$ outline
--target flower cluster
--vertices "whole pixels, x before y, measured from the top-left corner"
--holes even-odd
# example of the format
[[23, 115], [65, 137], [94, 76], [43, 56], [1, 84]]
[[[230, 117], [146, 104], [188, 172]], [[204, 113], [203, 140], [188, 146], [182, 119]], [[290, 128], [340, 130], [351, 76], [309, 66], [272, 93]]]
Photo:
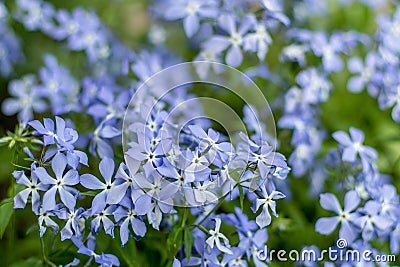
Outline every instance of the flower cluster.
[[334, 132], [333, 137], [339, 144], [338, 149], [332, 150], [329, 159], [332, 163], [331, 168], [341, 168], [347, 170], [344, 174], [344, 179], [338, 187], [342, 188], [344, 203], [344, 208], [342, 208], [336, 196], [331, 193], [325, 193], [320, 195], [320, 203], [323, 208], [337, 214], [337, 216], [331, 217], [324, 217], [317, 220], [315, 227], [316, 231], [322, 234], [331, 234], [337, 227], [340, 223], [339, 238], [347, 240], [350, 249], [358, 249], [359, 244], [370, 241], [377, 237], [381, 240], [389, 240], [391, 253], [396, 254], [400, 252], [398, 242], [400, 237], [398, 231], [400, 214], [398, 208], [400, 203], [400, 199], [395, 187], [380, 174], [377, 168], [377, 153], [374, 149], [363, 144], [364, 140], [364, 134], [361, 130], [354, 128], [350, 128], [350, 136], [342, 131]]

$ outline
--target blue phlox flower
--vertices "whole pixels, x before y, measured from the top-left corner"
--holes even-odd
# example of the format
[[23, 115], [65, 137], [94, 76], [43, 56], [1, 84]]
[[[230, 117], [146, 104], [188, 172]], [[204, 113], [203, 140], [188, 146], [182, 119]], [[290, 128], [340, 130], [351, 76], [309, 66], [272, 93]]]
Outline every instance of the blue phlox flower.
[[131, 68], [134, 74], [138, 77], [141, 82], [145, 81], [153, 75], [162, 70], [174, 64], [176, 60], [170, 56], [169, 52], [168, 55], [165, 50], [156, 51], [152, 52], [144, 50], [138, 54], [136, 59], [132, 65]]
[[245, 51], [247, 51], [256, 52], [258, 57], [260, 61], [264, 61], [269, 46], [272, 42], [272, 39], [269, 33], [268, 33], [266, 24], [262, 22], [256, 22], [256, 20], [254, 17], [254, 32], [248, 33], [244, 38], [243, 43], [243, 47]]
[[342, 131], [338, 131], [333, 134], [333, 138], [341, 144], [343, 148], [342, 160], [347, 162], [354, 163], [358, 154], [360, 156], [364, 172], [371, 169], [371, 165], [377, 161], [377, 152], [373, 148], [363, 145], [364, 139], [364, 133], [360, 130], [351, 126], [350, 131], [350, 136]]
[[93, 217], [94, 215], [94, 217], [90, 223], [90, 228], [92, 232], [96, 234], [99, 233], [101, 226], [103, 226], [104, 232], [109, 235], [113, 237], [114, 237], [114, 229], [115, 223], [108, 217], [112, 216], [117, 207], [115, 206], [117, 205], [112, 205], [99, 212], [95, 213], [92, 211], [90, 212]]
[[6, 14], [1, 15], [2, 12], [6, 12], [3, 5], [4, 11], [0, 11], [0, 74], [4, 77], [8, 77], [12, 72], [14, 70], [13, 65], [20, 62], [24, 59], [23, 53], [21, 49], [20, 39], [16, 36], [12, 29], [7, 26], [2, 20], [4, 15], [4, 21]]
[[394, 16], [391, 16], [387, 14], [382, 15], [378, 17], [377, 22], [379, 26], [379, 32], [378, 30], [379, 39], [386, 48], [395, 53], [399, 53], [400, 51], [400, 46], [398, 42], [397, 41], [400, 36], [399, 26], [398, 26], [400, 19], [400, 10], [398, 7], [393, 15]]
[[296, 77], [296, 81], [300, 86], [303, 92], [303, 98], [306, 102], [311, 104], [315, 104], [326, 101], [332, 88], [332, 84], [327, 80], [323, 73], [314, 68], [310, 68], [300, 72]]
[[40, 30], [49, 33], [53, 30], [54, 26], [55, 27], [53, 19], [55, 14], [55, 8], [50, 4], [41, 0], [17, 0], [17, 10], [15, 16], [28, 30], [32, 31], [36, 30]]
[[242, 155], [243, 160], [248, 157], [248, 160], [255, 163], [257, 165], [257, 169], [260, 173], [262, 179], [266, 179], [270, 171], [271, 167], [275, 166], [276, 167], [287, 168], [286, 160], [284, 156], [277, 152], [273, 152], [273, 147], [266, 143], [261, 145], [261, 147], [255, 151], [250, 151], [248, 156], [246, 155]]
[[384, 92], [382, 92], [378, 99], [379, 100], [379, 104], [382, 109], [386, 109], [392, 107], [393, 107], [391, 114], [393, 120], [399, 123], [400, 121], [400, 83], [395, 86], [387, 88]]
[[196, 182], [195, 181], [193, 190], [194, 198], [195, 200], [197, 205], [199, 204], [203, 205], [211, 203], [215, 203], [219, 200], [218, 196], [215, 191], [218, 184], [214, 181], [205, 181], [203, 182]]
[[[139, 161], [134, 160], [127, 155], [125, 158], [125, 163], [121, 163], [118, 169], [116, 174], [114, 183], [112, 183], [111, 187], [108, 191], [106, 202], [108, 204], [119, 204], [124, 197], [129, 193], [134, 195], [136, 191], [137, 192], [141, 190], [135, 181], [134, 177], [138, 175], [142, 175], [142, 173], [138, 173], [140, 165]], [[136, 198], [131, 197], [136, 200]]]
[[108, 54], [107, 32], [97, 15], [93, 12], [85, 10], [81, 8], [75, 8], [70, 14], [64, 11], [60, 11], [55, 15], [58, 25], [53, 34], [56, 39], [67, 39], [68, 47], [72, 50], [81, 51], [85, 51], [92, 63], [96, 59], [100, 59], [105, 56], [101, 54]]
[[395, 220], [400, 214], [399, 210], [398, 210], [400, 203], [399, 195], [397, 194], [396, 189], [393, 185], [389, 184], [385, 184], [383, 185], [378, 187], [379, 193], [380, 193], [378, 197], [375, 199], [381, 204], [381, 208], [380, 211], [382, 215], [386, 216]]
[[188, 266], [199, 265], [203, 267], [208, 266], [220, 266], [218, 258], [217, 258], [220, 253], [220, 252], [216, 246], [214, 246], [214, 249], [210, 252], [208, 251], [208, 247], [204, 233], [198, 234], [197, 235], [194, 231], [193, 233], [194, 237], [194, 246], [195, 250], [200, 257], [193, 255], [190, 258], [190, 260], [188, 260], [188, 254], [182, 261], [182, 265], [184, 266]]
[[339, 232], [339, 238], [345, 239], [350, 245], [354, 241], [358, 233], [358, 231], [354, 223], [358, 216], [356, 213], [351, 213], [360, 205], [360, 199], [356, 191], [353, 190], [346, 193], [344, 199], [344, 209], [342, 209], [335, 195], [329, 193], [325, 193], [320, 195], [320, 203], [323, 208], [327, 210], [335, 212], [339, 216], [321, 218], [316, 222], [315, 229], [318, 232], [325, 235], [329, 234], [334, 231], [338, 224], [341, 223], [341, 226]]
[[130, 226], [135, 234], [142, 237], [145, 236], [147, 230], [144, 222], [140, 219], [138, 215], [135, 211], [135, 208], [130, 200], [126, 202], [126, 207], [120, 206], [114, 211], [114, 215], [115, 221], [120, 223], [120, 236], [122, 245], [125, 245], [128, 241], [130, 233], [129, 226]]
[[207, 245], [208, 252], [211, 253], [211, 252], [214, 247], [214, 246], [220, 251], [225, 254], [233, 254], [233, 252], [230, 248], [229, 241], [227, 237], [223, 234], [220, 231], [221, 223], [221, 219], [219, 218], [215, 218], [215, 228], [210, 230], [209, 231], [209, 235], [210, 235], [205, 242]]
[[362, 231], [362, 236], [364, 240], [368, 241], [372, 239], [376, 233], [379, 233], [379, 231], [385, 231], [389, 229], [392, 225], [393, 221], [385, 216], [380, 215], [381, 207], [381, 203], [371, 200], [366, 203], [364, 207], [357, 210], [360, 214], [359, 218], [355, 219], [354, 223], [359, 226]]
[[162, 163], [162, 157], [170, 151], [171, 147], [171, 142], [168, 138], [160, 139], [165, 136], [154, 137], [152, 133], [148, 131], [144, 131], [146, 132], [138, 133], [138, 143], [132, 142], [129, 144], [131, 148], [129, 148], [126, 154], [133, 159], [141, 162], [148, 165], [148, 166], [157, 167]]
[[278, 217], [278, 214], [276, 212], [276, 204], [275, 200], [287, 197], [282, 193], [278, 191], [272, 191], [269, 195], [265, 186], [261, 186], [261, 196], [255, 200], [253, 208], [253, 212], [257, 212], [262, 205], [262, 210], [260, 214], [256, 217], [256, 221], [257, 225], [261, 228], [263, 228], [267, 226], [271, 223], [271, 216], [269, 210], [270, 208], [272, 213], [275, 217]]
[[44, 167], [38, 167], [35, 171], [35, 173], [43, 185], [48, 185], [49, 187], [48, 191], [44, 194], [43, 199], [43, 209], [46, 211], [52, 210], [56, 208], [56, 193], [58, 192], [63, 203], [67, 207], [71, 210], [73, 210], [75, 206], [76, 202], [76, 198], [71, 192], [71, 186], [75, 185], [79, 183], [79, 176], [76, 170], [72, 169], [68, 170], [64, 175], [64, 172], [67, 166], [67, 161], [66, 156], [60, 153], [57, 153], [52, 160], [51, 165], [52, 165], [52, 169], [55, 175], [55, 178], [51, 177], [48, 173]]
[[67, 239], [71, 239], [72, 236], [81, 237], [84, 226], [84, 222], [85, 220], [83, 217], [85, 209], [81, 208], [77, 208], [79, 209], [66, 211], [65, 209], [58, 212], [57, 216], [61, 219], [66, 221], [66, 223], [64, 227], [61, 231], [61, 240], [63, 241]]
[[245, 251], [245, 250], [239, 247], [232, 247], [231, 250], [232, 250], [232, 254], [224, 254], [224, 255], [221, 261], [221, 266], [240, 266], [247, 267], [248, 265], [248, 263], [245, 258], [243, 259]]
[[[240, 208], [236, 207], [235, 210], [235, 214], [228, 214], [222, 217], [226, 223], [236, 226], [238, 230], [239, 239], [240, 241], [238, 245], [246, 254], [248, 258], [253, 257], [253, 261], [258, 261], [257, 253], [260, 249], [264, 249], [264, 247], [268, 239], [268, 233], [266, 229], [258, 229], [258, 226], [256, 222], [252, 220], [249, 220], [247, 216], [242, 212]], [[261, 264], [256, 266], [262, 266]], [[260, 264], [260, 262], [257, 263]]]
[[214, 52], [214, 53], [218, 54], [223, 51], [228, 50], [225, 59], [226, 63], [234, 67], [239, 66], [242, 62], [243, 57], [241, 49], [244, 43], [244, 38], [253, 25], [253, 20], [251, 16], [244, 17], [238, 27], [237, 18], [232, 15], [227, 15], [225, 14], [220, 16], [218, 20], [218, 24], [229, 36], [220, 35], [216, 35], [212, 37], [204, 44], [204, 48]]
[[112, 119], [122, 119], [130, 98], [130, 92], [126, 90], [121, 92], [115, 93], [108, 88], [102, 87], [99, 91], [97, 97], [99, 101], [95, 103], [88, 108], [87, 112], [95, 118], [104, 121], [108, 121]]
[[74, 236], [71, 239], [74, 244], [78, 249], [78, 253], [89, 256], [89, 257], [93, 257], [96, 263], [101, 264], [98, 266], [106, 267], [119, 266], [120, 264], [119, 260], [118, 259], [115, 255], [101, 253], [103, 254], [96, 254], [94, 251], [96, 243], [95, 237], [94, 236], [90, 234], [87, 239], [87, 245], [85, 246], [82, 241], [81, 238]]
[[56, 208], [51, 211], [44, 211], [43, 208], [39, 208], [38, 219], [38, 223], [39, 227], [40, 237], [43, 237], [48, 227], [52, 228], [56, 234], [59, 230], [59, 226], [51, 217], [57, 216], [59, 212], [62, 208], [59, 204]]
[[102, 182], [97, 178], [91, 174], [85, 174], [81, 175], [80, 180], [80, 184], [89, 189], [94, 190], [103, 190], [93, 198], [92, 204], [91, 211], [92, 214], [98, 213], [105, 209], [106, 205], [106, 201], [110, 190], [114, 186], [114, 182], [112, 181], [112, 177], [114, 173], [115, 164], [113, 160], [109, 158], [103, 158], [99, 165], [99, 169], [101, 174], [104, 179], [105, 183]]
[[206, 157], [202, 153], [198, 147], [193, 151], [187, 150], [182, 152], [181, 159], [185, 162], [183, 171], [184, 173], [184, 183], [188, 183], [196, 181], [199, 182], [203, 181], [208, 180], [211, 174], [210, 163]]
[[396, 226], [395, 224], [394, 230], [390, 233], [390, 249], [392, 253], [396, 254], [400, 252], [400, 224], [398, 219]]
[[58, 63], [57, 59], [53, 56], [47, 53], [44, 58], [45, 66], [40, 69], [39, 74], [42, 84], [37, 87], [41, 95], [49, 99], [53, 113], [53, 114], [57, 115], [73, 111], [80, 111], [80, 106], [78, 102], [79, 96], [79, 84], [77, 80], [71, 75], [68, 69]]
[[220, 133], [217, 132], [210, 128], [207, 134], [199, 125], [191, 125], [187, 127], [195, 137], [199, 139], [199, 147], [202, 152], [205, 153], [208, 158], [208, 161], [220, 167], [223, 164], [227, 164], [232, 157], [234, 153], [234, 149], [232, 144], [228, 142], [220, 142], [221, 137]]
[[382, 78], [376, 70], [378, 66], [378, 57], [374, 52], [369, 52], [365, 59], [365, 65], [360, 58], [356, 57], [351, 58], [348, 62], [348, 68], [350, 72], [357, 75], [349, 79], [347, 86], [350, 91], [354, 93], [361, 92], [366, 86], [370, 94], [375, 91], [376, 81]]
[[173, 209], [173, 201], [172, 196], [178, 191], [178, 187], [168, 182], [156, 171], [149, 170], [147, 174], [137, 175], [134, 177], [135, 181], [139, 187], [144, 191], [141, 196], [137, 197], [134, 203], [135, 205], [135, 212], [139, 215], [146, 215], [149, 222], [155, 229], [159, 229], [159, 226], [161, 222], [163, 213], [170, 213]]
[[204, 18], [215, 18], [218, 14], [217, 1], [213, 0], [199, 1], [201, 0], [180, 0], [178, 1], [170, 1], [170, 4], [165, 12], [165, 18], [168, 20], [172, 20], [183, 19], [183, 23], [185, 32], [187, 37], [191, 37], [199, 31], [201, 20]]
[[20, 80], [14, 80], [10, 83], [9, 88], [9, 93], [14, 98], [9, 98], [4, 101], [2, 105], [2, 111], [7, 115], [13, 115], [18, 113], [18, 117], [21, 122], [26, 123], [33, 118], [33, 112], [37, 112], [39, 113], [43, 112], [47, 109], [47, 105], [41, 96], [37, 88], [36, 76], [28, 74], [30, 75], [23, 76]]
[[346, 54], [354, 47], [359, 43], [366, 44], [370, 43], [369, 37], [363, 34], [354, 31], [342, 32], [338, 31], [333, 33], [330, 37], [324, 34], [317, 32], [314, 38], [317, 39], [310, 44], [315, 54], [322, 57], [322, 64], [326, 72], [337, 72], [343, 69], [343, 63], [340, 57], [340, 54]]
[[38, 181], [38, 177], [35, 173], [36, 166], [33, 163], [32, 170], [30, 179], [25, 175], [24, 171], [13, 171], [13, 175], [17, 183], [27, 187], [17, 194], [14, 198], [14, 209], [21, 208], [25, 208], [28, 200], [29, 196], [31, 196], [32, 210], [35, 214], [39, 214], [40, 202], [40, 196], [38, 191], [46, 191], [48, 187], [40, 182]]
[[36, 130], [37, 134], [43, 135], [44, 139], [44, 145], [46, 146], [57, 143], [68, 146], [68, 143], [72, 141], [72, 143], [76, 141], [77, 137], [77, 133], [71, 129], [66, 131], [65, 122], [62, 118], [56, 116], [55, 118], [56, 124], [55, 128], [54, 121], [48, 118], [44, 118], [43, 125], [40, 121], [36, 120], [27, 123]]
[[56, 115], [55, 120], [55, 126], [54, 121], [48, 118], [43, 118], [43, 124], [37, 120], [31, 121], [27, 124], [35, 129], [35, 133], [43, 136], [44, 143], [45, 147], [56, 143], [57, 147], [55, 148], [49, 147], [45, 154], [44, 160], [47, 160], [59, 152], [65, 152], [67, 160], [68, 165], [75, 169], [77, 168], [79, 164], [88, 165], [88, 159], [86, 153], [75, 149], [74, 144], [79, 138], [77, 131], [73, 129], [66, 126], [66, 121]]
[[308, 46], [299, 44], [291, 44], [291, 45], [284, 47], [280, 55], [280, 60], [283, 61], [298, 62], [299, 65], [303, 67], [306, 63], [306, 59], [305, 55], [307, 51], [308, 52], [310, 48]]

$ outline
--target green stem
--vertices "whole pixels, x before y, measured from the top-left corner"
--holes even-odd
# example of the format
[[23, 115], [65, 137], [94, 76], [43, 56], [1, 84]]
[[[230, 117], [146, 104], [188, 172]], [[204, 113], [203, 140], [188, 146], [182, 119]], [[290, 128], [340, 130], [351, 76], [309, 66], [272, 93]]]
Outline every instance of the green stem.
[[[196, 224], [200, 226], [211, 214], [212, 214], [221, 206], [225, 199], [229, 194], [229, 192], [223, 196], [220, 200], [206, 216], [202, 218], [198, 224]], [[240, 180], [243, 175], [245, 172], [250, 166], [250, 164], [248, 164], [247, 163], [246, 168], [243, 169], [239, 177], [239, 179], [238, 181], [232, 189], [232, 190], [236, 188], [236, 187], [240, 185]]]
[[187, 207], [185, 207], [184, 210], [183, 218], [182, 220], [181, 227], [184, 228], [188, 217], [189, 212], [189, 208]]
[[192, 225], [192, 227], [196, 227], [202, 231], [206, 234], [208, 234], [208, 232], [206, 228], [200, 225]]
[[41, 246], [42, 256], [42, 261], [44, 266], [49, 265], [52, 267], [56, 267], [58, 266], [49, 260], [47, 258], [46, 254], [44, 241], [42, 237], [39, 237]]

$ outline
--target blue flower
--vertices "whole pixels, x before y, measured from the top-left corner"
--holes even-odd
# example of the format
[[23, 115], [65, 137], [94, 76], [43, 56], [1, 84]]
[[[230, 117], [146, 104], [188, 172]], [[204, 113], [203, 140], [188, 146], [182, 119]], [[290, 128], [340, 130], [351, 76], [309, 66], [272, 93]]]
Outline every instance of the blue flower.
[[91, 215], [96, 214], [102, 211], [106, 206], [106, 202], [110, 190], [113, 186], [112, 178], [114, 171], [115, 164], [113, 160], [108, 158], [103, 158], [99, 165], [99, 170], [105, 181], [105, 183], [102, 182], [97, 178], [91, 174], [85, 174], [81, 175], [80, 180], [80, 184], [89, 189], [94, 190], [103, 190], [93, 198], [91, 210]]
[[97, 213], [90, 212], [92, 216], [94, 216], [90, 224], [90, 228], [92, 232], [96, 234], [100, 231], [100, 227], [103, 226], [105, 233], [110, 235], [110, 236], [114, 237], [114, 223], [108, 216], [112, 216], [117, 207], [114, 205], [112, 205], [101, 211]]
[[296, 77], [296, 81], [300, 86], [303, 92], [303, 97], [304, 101], [308, 103], [315, 104], [326, 101], [332, 88], [331, 84], [321, 72], [314, 68], [310, 68], [300, 72]]
[[166, 139], [161, 139], [161, 132], [159, 137], [153, 138], [153, 133], [149, 131], [138, 132], [138, 143], [133, 142], [130, 144], [131, 148], [125, 153], [133, 159], [141, 162], [150, 166], [156, 167], [160, 165], [162, 161], [161, 157], [169, 152], [171, 148], [171, 143], [168, 138]]
[[166, 181], [158, 172], [153, 170], [147, 169], [144, 174], [139, 175], [135, 175], [134, 179], [139, 188], [143, 190], [136, 198], [134, 202], [135, 206], [135, 212], [139, 215], [147, 215], [148, 222], [154, 227], [152, 228], [158, 229], [162, 219], [162, 213], [171, 213], [173, 206], [173, 200], [171, 197], [177, 192], [178, 188], [177, 186]]
[[106, 202], [108, 204], [116, 204], [120, 203], [123, 198], [125, 197], [128, 192], [133, 194], [138, 191], [140, 191], [140, 189], [136, 182], [135, 183], [134, 177], [139, 174], [137, 173], [141, 163], [127, 156], [125, 157], [126, 165], [123, 163], [121, 163], [116, 174], [115, 181], [108, 192]]
[[48, 118], [44, 118], [44, 124], [37, 120], [32, 121], [28, 123], [31, 126], [37, 131], [37, 133], [44, 136], [44, 145], [46, 146], [57, 143], [61, 145], [69, 148], [73, 148], [72, 144], [76, 141], [78, 136], [76, 131], [70, 128], [66, 128], [65, 122], [62, 118], [55, 116], [56, 125], [56, 129], [53, 120]]
[[217, 2], [213, 0], [208, 0], [204, 1], [198, 0], [179, 0], [177, 1], [170, 1], [165, 12], [165, 19], [172, 20], [183, 19], [183, 23], [185, 32], [188, 38], [192, 37], [196, 33], [197, 33], [200, 27], [200, 23], [201, 19], [206, 18], [214, 18], [218, 15]]
[[379, 39], [383, 45], [385, 47], [391, 51], [391, 52], [396, 53], [400, 52], [400, 46], [398, 40], [400, 37], [400, 32], [398, 29], [398, 24], [400, 20], [400, 8], [397, 7], [396, 11], [391, 18], [391, 15], [385, 14], [378, 17], [377, 22], [379, 26], [378, 35], [379, 33]]
[[340, 34], [333, 35], [328, 39], [325, 33], [317, 32], [314, 36], [312, 44], [312, 48], [315, 54], [322, 57], [322, 62], [324, 69], [327, 73], [340, 71], [343, 67], [343, 63], [338, 53], [343, 52], [344, 50], [344, 44], [340, 38]]
[[31, 180], [28, 179], [23, 171], [13, 171], [13, 175], [17, 183], [26, 186], [26, 188], [18, 193], [14, 198], [14, 209], [21, 208], [25, 208], [26, 204], [27, 204], [28, 198], [31, 194], [32, 211], [36, 214], [39, 214], [40, 202], [40, 196], [38, 191], [46, 191], [48, 187], [42, 183], [38, 182], [38, 178], [35, 172], [36, 166], [32, 163], [32, 171]]
[[284, 194], [278, 191], [272, 191], [269, 195], [268, 193], [265, 187], [266, 186], [261, 186], [261, 191], [262, 197], [256, 199], [254, 203], [253, 212], [257, 212], [262, 205], [262, 210], [260, 214], [256, 217], [256, 221], [257, 225], [261, 228], [263, 228], [267, 226], [271, 223], [271, 216], [269, 211], [269, 207], [271, 210], [273, 215], [276, 217], [278, 216], [276, 212], [276, 203], [274, 200], [283, 198], [287, 197]]
[[394, 229], [390, 234], [390, 249], [392, 253], [397, 254], [400, 252], [400, 222], [397, 222], [397, 224], [394, 228]]
[[199, 125], [190, 125], [188, 127], [191, 133], [194, 136], [199, 139], [199, 147], [202, 152], [206, 154], [206, 157], [208, 157], [208, 161], [215, 165], [220, 167], [224, 164], [227, 164], [231, 158], [234, 152], [234, 149], [231, 143], [227, 142], [220, 142], [221, 137], [220, 133], [217, 132], [210, 128], [207, 134]]
[[44, 211], [43, 208], [40, 208], [38, 216], [38, 222], [40, 233], [40, 237], [43, 237], [48, 227], [52, 228], [56, 234], [58, 232], [59, 228], [58, 224], [54, 221], [51, 217], [58, 215], [63, 208], [61, 204], [56, 206], [57, 207], [51, 211]]
[[133, 231], [136, 235], [141, 237], [145, 236], [147, 230], [144, 222], [138, 218], [138, 216], [135, 211], [134, 207], [131, 201], [126, 201], [123, 206], [119, 206], [114, 212], [114, 217], [116, 222], [120, 222], [120, 235], [122, 246], [126, 244], [129, 238], [129, 232], [130, 234], [129, 226], [131, 226]]
[[397, 86], [386, 88], [386, 89], [379, 97], [379, 102], [380, 106], [382, 109], [386, 109], [392, 107], [393, 107], [391, 114], [393, 120], [399, 123], [400, 121], [400, 82]]
[[61, 210], [57, 213], [57, 215], [60, 219], [65, 220], [67, 221], [64, 227], [61, 231], [61, 240], [71, 239], [72, 236], [80, 237], [82, 236], [81, 227], [82, 223], [84, 222], [84, 218], [82, 217], [85, 210], [83, 208], [79, 208], [76, 210], [72, 209], [67, 212], [65, 209]]
[[66, 152], [67, 160], [68, 165], [75, 169], [77, 168], [79, 163], [85, 165], [87, 165], [88, 160], [87, 156], [84, 152], [74, 149], [74, 144], [78, 139], [78, 133], [73, 128], [66, 127], [66, 123], [62, 118], [55, 116], [56, 128], [54, 125], [54, 121], [45, 117], [44, 120], [43, 125], [40, 121], [36, 120], [27, 123], [36, 130], [35, 134], [43, 135], [44, 143], [45, 146], [56, 144], [58, 148], [54, 149], [47, 149], [44, 159], [46, 160], [52, 157], [55, 153], [60, 152]]
[[47, 106], [37, 89], [37, 83], [36, 79], [34, 75], [27, 75], [18, 80], [14, 80], [10, 83], [9, 88], [9, 92], [14, 98], [10, 98], [5, 100], [2, 105], [2, 111], [7, 115], [13, 115], [18, 113], [18, 117], [21, 122], [26, 123], [33, 118], [33, 112], [41, 113], [46, 110]]
[[350, 245], [354, 241], [357, 235], [357, 231], [354, 225], [354, 221], [358, 218], [357, 214], [351, 212], [355, 210], [360, 203], [360, 199], [356, 191], [350, 191], [346, 193], [344, 200], [344, 209], [342, 209], [335, 195], [329, 193], [325, 193], [320, 195], [320, 203], [323, 208], [327, 210], [335, 212], [338, 216], [331, 217], [327, 218], [326, 217], [318, 219], [315, 226], [315, 230], [320, 233], [325, 235], [329, 234], [334, 231], [338, 224], [341, 223], [341, 226], [339, 232], [339, 238], [345, 239]]
[[[244, 38], [244, 41], [243, 46], [244, 50], [252, 52], [256, 52], [258, 57], [260, 61], [264, 61], [269, 46], [272, 42], [272, 39], [270, 35], [267, 30], [265, 23], [262, 22], [252, 22], [256, 25], [252, 26], [255, 28], [255, 32], [248, 33]], [[255, 21], [255, 17], [254, 20]]]
[[16, 17], [19, 21], [23, 23], [26, 28], [31, 31], [36, 30], [41, 30], [45, 32], [50, 32], [54, 28], [54, 24], [52, 20], [55, 14], [54, 7], [50, 4], [46, 2], [39, 0], [17, 0], [17, 8]]
[[221, 233], [220, 234], [221, 220], [220, 218], [215, 218], [215, 227], [216, 228], [209, 230], [209, 235], [210, 235], [205, 242], [208, 246], [209, 252], [210, 254], [214, 246], [220, 251], [223, 253], [228, 254], [233, 254], [232, 250], [230, 248], [229, 241], [227, 237]]
[[13, 65], [23, 60], [23, 54], [21, 50], [21, 46], [19, 38], [14, 33], [11, 28], [7, 27], [5, 23], [2, 20], [2, 14], [1, 16], [2, 11], [0, 11], [0, 74], [4, 77], [8, 77], [13, 71]]
[[74, 244], [78, 249], [78, 253], [86, 255], [95, 259], [95, 262], [100, 264], [100, 266], [106, 266], [108, 267], [117, 266], [121, 265], [118, 259], [115, 255], [101, 253], [103, 254], [97, 254], [94, 252], [96, 241], [94, 236], [90, 234], [87, 239], [87, 246], [84, 245], [82, 241], [79, 237], [73, 236], [71, 239]]
[[74, 196], [70, 191], [72, 190], [70, 186], [75, 185], [79, 183], [79, 176], [76, 170], [71, 169], [66, 173], [64, 174], [67, 165], [67, 161], [66, 156], [60, 153], [57, 153], [52, 160], [51, 165], [56, 178], [51, 177], [43, 167], [38, 167], [35, 171], [35, 173], [39, 178], [42, 183], [49, 186], [48, 191], [44, 194], [43, 199], [43, 209], [46, 211], [52, 210], [56, 208], [56, 193], [58, 192], [63, 203], [67, 207], [71, 210], [73, 210], [76, 204], [76, 200]]
[[250, 17], [244, 17], [241, 22], [239, 28], [236, 22], [237, 18], [232, 15], [227, 15], [225, 14], [220, 16], [218, 20], [218, 25], [230, 36], [217, 35], [213, 36], [204, 44], [204, 48], [218, 54], [227, 49], [228, 49], [226, 56], [226, 63], [233, 67], [237, 67], [242, 63], [243, 57], [241, 49], [242, 45], [243, 47], [244, 38], [247, 33], [251, 29], [253, 21]]
[[53, 56], [47, 53], [44, 58], [45, 64], [47, 66], [40, 68], [39, 75], [41, 80], [43, 84], [38, 86], [38, 90], [42, 96], [47, 97], [51, 103], [51, 106], [53, 114], [57, 115], [73, 111], [79, 111], [81, 107], [78, 102], [79, 84], [66, 68], [58, 64], [57, 59]]
[[361, 228], [362, 232], [362, 236], [365, 241], [369, 241], [373, 238], [375, 233], [379, 233], [379, 232], [388, 230], [391, 225], [392, 227], [393, 221], [386, 217], [380, 214], [381, 208], [381, 203], [371, 200], [367, 202], [363, 208], [359, 208], [358, 211], [362, 214], [353, 222]]
[[348, 62], [348, 68], [350, 72], [357, 75], [349, 79], [347, 86], [350, 91], [354, 93], [361, 92], [366, 86], [370, 94], [376, 90], [374, 87], [376, 87], [377, 80], [382, 78], [377, 70], [378, 64], [378, 57], [374, 52], [369, 52], [365, 59], [365, 65], [360, 58], [356, 57], [351, 58]]
[[341, 144], [343, 148], [342, 160], [347, 162], [354, 163], [358, 154], [360, 156], [364, 172], [371, 169], [371, 164], [377, 162], [377, 152], [373, 148], [363, 145], [364, 139], [364, 135], [362, 131], [356, 128], [352, 127], [350, 129], [350, 136], [342, 131], [338, 131], [333, 134], [333, 138]]

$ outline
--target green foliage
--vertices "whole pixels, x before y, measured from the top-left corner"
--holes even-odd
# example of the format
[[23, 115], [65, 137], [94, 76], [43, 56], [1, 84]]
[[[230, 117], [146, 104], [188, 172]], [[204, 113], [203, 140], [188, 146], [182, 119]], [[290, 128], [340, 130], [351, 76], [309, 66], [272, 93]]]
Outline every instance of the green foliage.
[[13, 204], [13, 202], [7, 202], [0, 205], [0, 238], [2, 238], [5, 231], [10, 222], [11, 219], [14, 213]]

